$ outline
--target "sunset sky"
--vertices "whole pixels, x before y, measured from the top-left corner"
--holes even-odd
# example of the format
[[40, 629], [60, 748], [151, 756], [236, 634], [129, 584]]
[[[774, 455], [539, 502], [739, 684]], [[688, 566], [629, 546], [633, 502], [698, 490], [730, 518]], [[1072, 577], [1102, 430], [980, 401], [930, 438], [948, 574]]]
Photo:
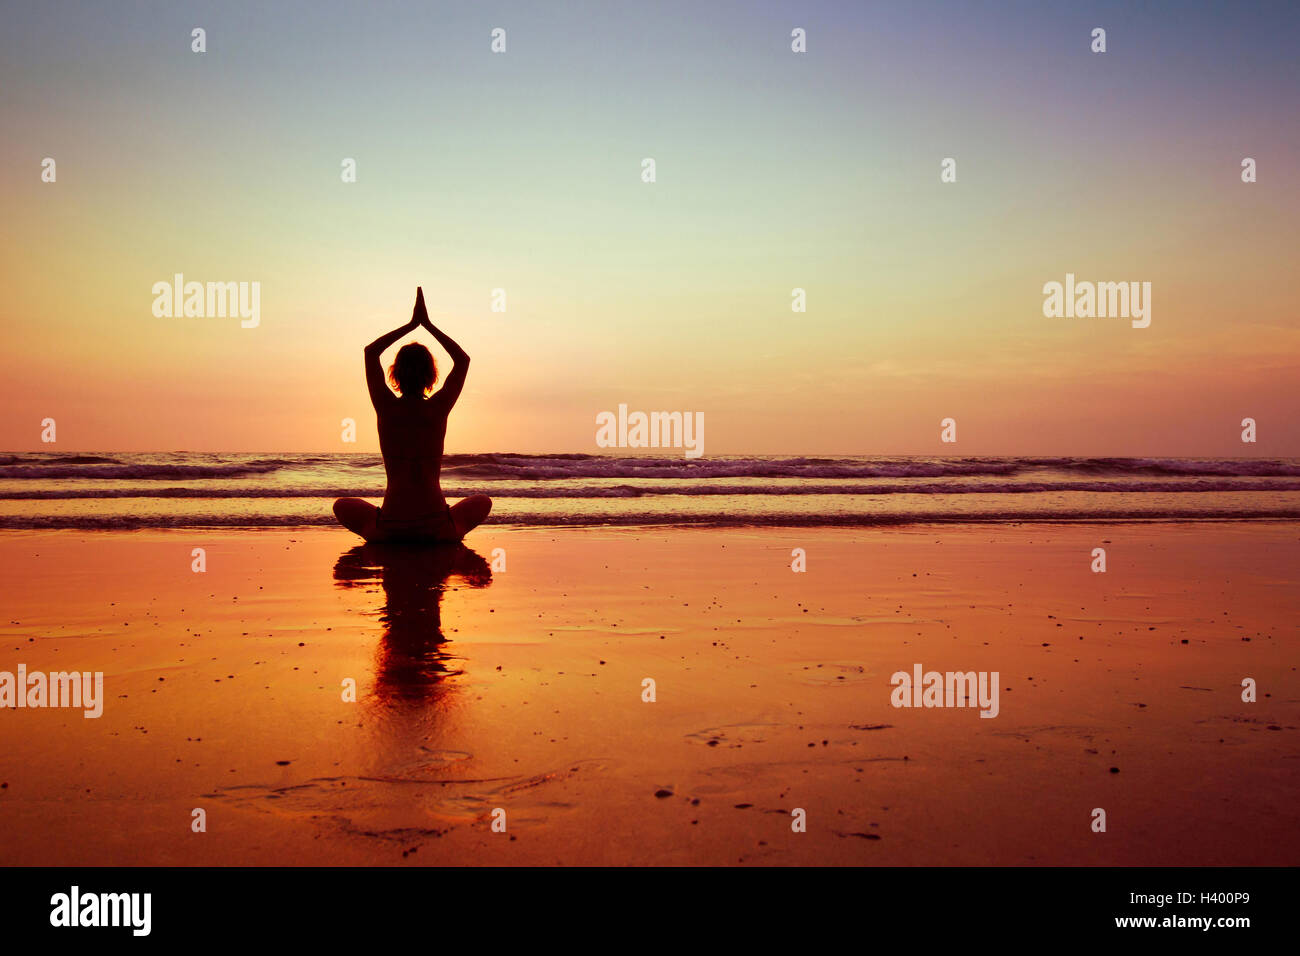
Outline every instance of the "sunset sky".
[[[595, 414], [618, 408], [704, 412], [707, 454], [1300, 455], [1300, 326], [1295, 291], [1300, 210], [1300, 10], [1295, 4], [1091, 3], [596, 3], [222, 3], [43, 4], [5, 11], [0, 38], [0, 402], [0, 450], [373, 451], [377, 446], [362, 370], [361, 347], [408, 318], [418, 283], [435, 322], [474, 357], [469, 382], [448, 430], [448, 451], [595, 452]], [[155, 318], [151, 286], [178, 273], [193, 281], [260, 281], [261, 326], [244, 330], [235, 318]], [[1082, 280], [1151, 282], [1153, 320], [1044, 318], [1042, 286], [1070, 272]], [[958, 444], [938, 442], [943, 417], [958, 420]], [[1259, 422], [1258, 445], [1239, 441], [1244, 416]], [[58, 446], [39, 441], [44, 417], [58, 421]], [[357, 445], [339, 440], [344, 417], [360, 422]], [[1107, 53], [1089, 52], [1093, 27], [1107, 29]], [[1241, 182], [1242, 157], [1258, 161], [1258, 183]], [[956, 158], [957, 183], [939, 182], [943, 158]], [[806, 28], [808, 53], [790, 52], [793, 28]], [[190, 52], [192, 28], [207, 30], [207, 53]], [[490, 52], [492, 28], [507, 30], [507, 53]], [[808, 312], [791, 312], [792, 288], [807, 290]], [[641, 182], [642, 158], [656, 159], [657, 183]], [[340, 182], [345, 157], [357, 160], [357, 183]], [[57, 183], [40, 181], [44, 157], [56, 159]], [[496, 287], [507, 290], [508, 312], [489, 311]]]

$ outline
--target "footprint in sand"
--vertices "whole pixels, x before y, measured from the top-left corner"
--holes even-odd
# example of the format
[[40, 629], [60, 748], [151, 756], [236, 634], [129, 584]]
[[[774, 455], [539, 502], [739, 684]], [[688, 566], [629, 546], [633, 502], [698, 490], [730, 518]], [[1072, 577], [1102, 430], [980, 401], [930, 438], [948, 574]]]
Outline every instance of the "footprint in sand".
[[713, 747], [739, 747], [745, 744], [763, 744], [776, 730], [789, 726], [781, 723], [760, 723], [756, 722], [723, 725], [706, 729], [685, 735], [685, 739]]
[[799, 664], [793, 676], [802, 683], [817, 686], [849, 684], [866, 681], [870, 675], [867, 666], [859, 662], [851, 661], [821, 661]]

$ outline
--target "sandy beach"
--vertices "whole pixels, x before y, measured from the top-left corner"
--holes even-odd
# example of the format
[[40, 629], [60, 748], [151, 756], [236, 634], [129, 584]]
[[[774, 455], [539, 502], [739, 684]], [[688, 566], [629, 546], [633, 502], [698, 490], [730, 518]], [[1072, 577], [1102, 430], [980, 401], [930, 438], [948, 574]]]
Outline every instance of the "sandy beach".
[[[0, 540], [7, 583], [0, 671], [104, 671], [104, 711], [97, 720], [70, 709], [17, 709], [0, 712], [0, 819], [4, 864], [1013, 864], [1294, 865], [1300, 861], [1297, 637], [1300, 528], [1293, 523], [1144, 524], [856, 529], [478, 529], [467, 542], [478, 556], [368, 559], [344, 532], [325, 530], [82, 532], [9, 531]], [[988, 720], [972, 707], [921, 709], [891, 706], [891, 673], [928, 669], [999, 672], [1000, 712]], [[1107, 573], [1090, 571], [1092, 548], [1107, 548]], [[1258, 702], [1240, 700], [1244, 677], [1258, 682]], [[1093, 808], [1107, 811], [1106, 833], [1091, 831]], [[806, 550], [807, 572], [791, 571], [793, 548]], [[806, 833], [791, 829], [794, 809], [806, 810]], [[207, 571], [193, 572], [193, 549], [203, 548]], [[193, 832], [194, 809], [204, 810], [206, 832]], [[493, 832], [494, 810], [505, 811], [505, 832]], [[654, 680], [655, 701], [643, 701], [644, 679]]]

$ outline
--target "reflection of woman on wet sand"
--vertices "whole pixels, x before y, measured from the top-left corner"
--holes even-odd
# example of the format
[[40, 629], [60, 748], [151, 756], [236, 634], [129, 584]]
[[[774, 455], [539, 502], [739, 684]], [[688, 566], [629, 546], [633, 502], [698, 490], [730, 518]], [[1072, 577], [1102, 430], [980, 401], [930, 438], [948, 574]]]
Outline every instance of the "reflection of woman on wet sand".
[[[371, 542], [400, 541], [425, 543], [457, 541], [486, 518], [492, 507], [487, 495], [475, 495], [449, 506], [439, 484], [448, 416], [463, 389], [469, 362], [468, 354], [430, 322], [420, 288], [410, 322], [378, 338], [364, 349], [366, 376], [370, 397], [377, 415], [380, 444], [387, 476], [387, 487], [381, 508], [359, 498], [349, 497], [336, 500], [332, 509], [341, 524]], [[415, 342], [401, 347], [387, 376], [397, 395], [387, 385], [380, 361], [383, 351], [405, 335], [422, 325], [450, 354], [454, 366], [439, 392], [430, 394], [437, 377], [437, 367], [427, 347]]]
[[339, 587], [356, 587], [378, 582], [384, 591], [384, 601], [379, 610], [384, 632], [376, 668], [376, 695], [382, 699], [423, 699], [433, 696], [442, 678], [452, 673], [441, 627], [440, 604], [450, 579], [458, 577], [475, 589], [491, 585], [491, 568], [480, 555], [460, 544], [416, 548], [382, 544], [367, 544], [353, 548], [339, 558], [333, 572]]

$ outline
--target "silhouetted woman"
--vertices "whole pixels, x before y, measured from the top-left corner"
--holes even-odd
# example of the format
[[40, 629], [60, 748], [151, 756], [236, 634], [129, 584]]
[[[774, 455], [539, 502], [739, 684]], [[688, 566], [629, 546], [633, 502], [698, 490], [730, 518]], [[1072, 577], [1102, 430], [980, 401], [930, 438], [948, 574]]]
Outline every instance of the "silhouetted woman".
[[[485, 519], [491, 510], [491, 499], [477, 494], [449, 507], [440, 487], [440, 473], [448, 416], [463, 388], [470, 357], [451, 339], [431, 324], [419, 287], [411, 322], [378, 338], [364, 349], [367, 386], [377, 415], [379, 439], [387, 476], [387, 487], [381, 508], [359, 498], [336, 499], [333, 510], [340, 523], [369, 541], [392, 541], [425, 543], [456, 542]], [[421, 325], [428, 330], [452, 357], [453, 366], [441, 390], [431, 395], [438, 371], [428, 348], [411, 342], [400, 349], [387, 375], [397, 395], [386, 385], [380, 359], [386, 348]]]

